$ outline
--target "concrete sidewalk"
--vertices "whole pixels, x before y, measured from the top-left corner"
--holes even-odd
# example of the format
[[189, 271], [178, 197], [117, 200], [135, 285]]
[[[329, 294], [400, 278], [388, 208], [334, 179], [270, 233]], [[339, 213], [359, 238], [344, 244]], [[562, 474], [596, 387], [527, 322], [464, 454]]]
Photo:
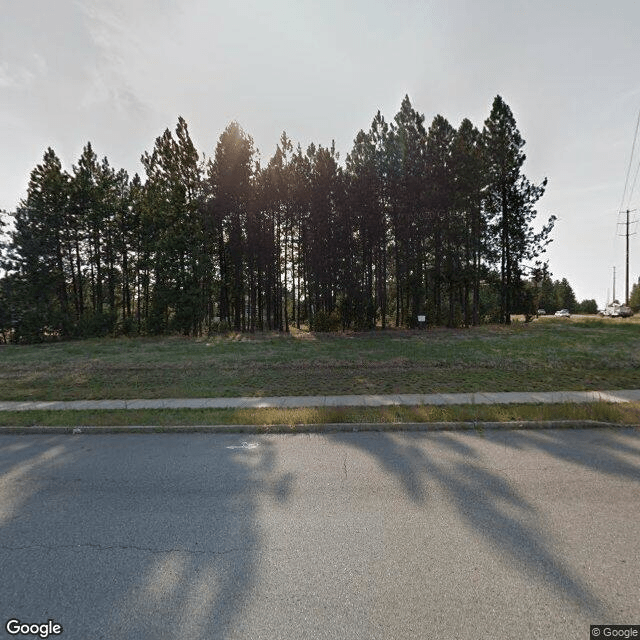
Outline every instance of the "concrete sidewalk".
[[110, 410], [167, 409], [273, 408], [391, 406], [494, 404], [521, 404], [582, 403], [605, 402], [622, 403], [640, 401], [640, 390], [598, 391], [520, 392], [484, 392], [453, 394], [415, 394], [369, 395], [301, 396], [264, 397], [154, 399], [57, 401], [0, 401], [0, 411], [63, 410]]

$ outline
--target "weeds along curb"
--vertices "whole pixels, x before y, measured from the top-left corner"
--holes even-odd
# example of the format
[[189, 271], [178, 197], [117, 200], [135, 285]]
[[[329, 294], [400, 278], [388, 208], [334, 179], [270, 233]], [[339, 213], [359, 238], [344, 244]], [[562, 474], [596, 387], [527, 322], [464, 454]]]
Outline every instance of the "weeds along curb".
[[392, 423], [342, 423], [278, 425], [200, 425], [178, 426], [83, 426], [79, 427], [41, 426], [0, 427], [0, 435], [31, 435], [35, 434], [50, 435], [56, 434], [79, 435], [106, 434], [217, 433], [291, 434], [302, 433], [365, 432], [423, 432], [446, 431], [463, 431], [549, 429], [618, 428], [640, 428], [638, 424], [626, 424], [589, 420], [552, 420], [547, 421], [467, 422]]

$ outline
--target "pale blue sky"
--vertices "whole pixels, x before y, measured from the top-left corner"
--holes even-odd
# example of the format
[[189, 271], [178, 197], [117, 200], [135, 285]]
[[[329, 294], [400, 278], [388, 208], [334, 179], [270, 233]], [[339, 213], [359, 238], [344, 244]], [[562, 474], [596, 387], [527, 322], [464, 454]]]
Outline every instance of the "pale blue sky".
[[[311, 142], [336, 145], [343, 160], [359, 128], [367, 129], [378, 108], [391, 121], [405, 92], [429, 123], [438, 112], [456, 126], [467, 116], [480, 128], [497, 93], [511, 106], [526, 144], [525, 172], [534, 182], [549, 177], [547, 193], [538, 205], [541, 219], [554, 212], [559, 217], [548, 257], [555, 278], [567, 277], [579, 298], [595, 298], [604, 305], [614, 264], [618, 273], [616, 294], [623, 296], [624, 240], [615, 233], [640, 101], [640, 4], [635, 0], [560, 2], [556, 0], [467, 0], [397, 1], [183, 0], [0, 0], [0, 208], [12, 209], [24, 195], [29, 173], [51, 145], [69, 170], [88, 141], [115, 166], [141, 172], [139, 157], [167, 127], [173, 127], [182, 114], [200, 151], [212, 155], [219, 135], [230, 120], [237, 120], [254, 139], [265, 161], [273, 152], [282, 130], [304, 147]], [[640, 277], [640, 236], [631, 237], [631, 281]], [[640, 183], [623, 205], [640, 209]]]

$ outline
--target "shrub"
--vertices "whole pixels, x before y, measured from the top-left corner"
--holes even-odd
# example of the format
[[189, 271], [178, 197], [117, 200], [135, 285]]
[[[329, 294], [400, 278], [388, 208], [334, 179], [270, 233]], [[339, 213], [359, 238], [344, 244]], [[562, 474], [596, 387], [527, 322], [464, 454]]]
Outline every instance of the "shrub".
[[598, 310], [597, 302], [593, 299], [586, 299], [578, 304], [577, 309], [578, 313], [591, 314], [597, 314]]
[[92, 337], [105, 337], [114, 333], [117, 323], [117, 317], [115, 312], [97, 312], [89, 315], [82, 316], [76, 325], [75, 329], [75, 333], [77, 337], [87, 338]]
[[341, 319], [339, 314], [336, 309], [329, 313], [324, 310], [320, 310], [313, 316], [310, 327], [312, 331], [321, 332], [338, 332], [341, 328]]

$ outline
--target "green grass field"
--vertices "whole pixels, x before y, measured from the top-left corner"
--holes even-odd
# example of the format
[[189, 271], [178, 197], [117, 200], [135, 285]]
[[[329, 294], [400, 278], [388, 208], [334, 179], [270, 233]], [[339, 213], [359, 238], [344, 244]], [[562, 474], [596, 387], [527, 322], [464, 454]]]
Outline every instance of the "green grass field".
[[358, 334], [312, 334], [300, 331], [289, 334], [230, 335], [197, 340], [177, 337], [99, 339], [25, 346], [0, 345], [0, 400], [67, 400], [82, 399], [301, 395], [384, 393], [425, 393], [487, 391], [535, 391], [640, 388], [640, 322], [633, 318], [626, 320], [572, 320], [547, 318], [529, 324], [517, 322], [508, 327], [490, 326], [458, 330], [436, 329], [415, 332], [390, 330]]

